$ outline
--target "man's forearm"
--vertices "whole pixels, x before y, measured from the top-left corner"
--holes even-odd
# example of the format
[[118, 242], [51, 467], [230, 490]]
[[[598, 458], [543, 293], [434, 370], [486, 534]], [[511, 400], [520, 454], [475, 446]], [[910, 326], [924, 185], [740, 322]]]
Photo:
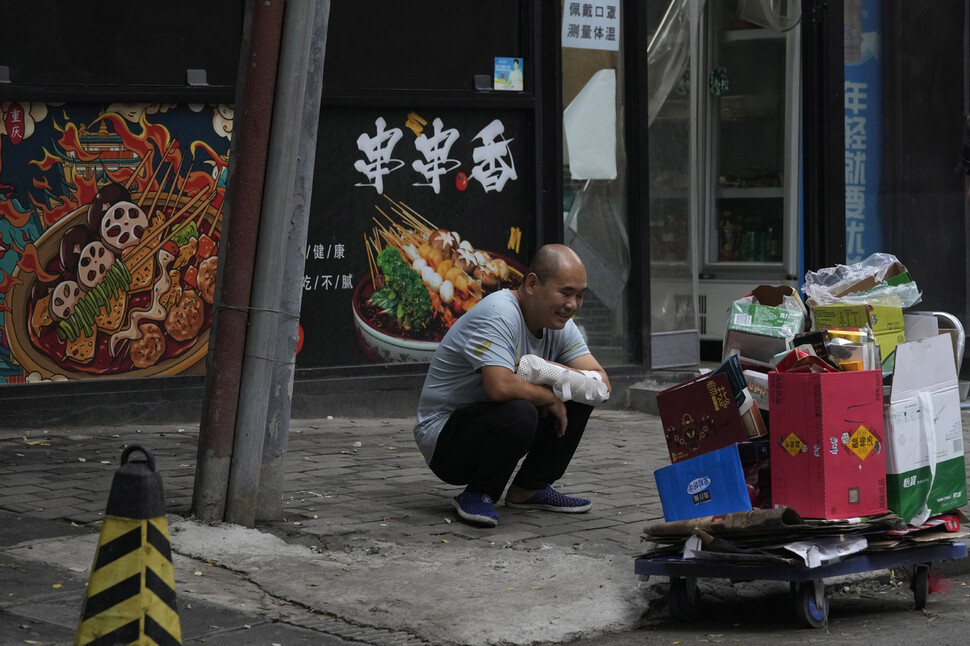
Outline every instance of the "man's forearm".
[[486, 395], [493, 401], [500, 402], [515, 399], [523, 399], [537, 406], [548, 406], [560, 401], [550, 387], [527, 382], [514, 373], [506, 369], [486, 367], [483, 371], [483, 384]]

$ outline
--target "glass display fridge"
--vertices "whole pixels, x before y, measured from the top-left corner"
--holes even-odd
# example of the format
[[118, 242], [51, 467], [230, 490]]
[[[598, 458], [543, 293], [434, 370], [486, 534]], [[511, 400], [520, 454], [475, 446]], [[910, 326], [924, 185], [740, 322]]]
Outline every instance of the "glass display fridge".
[[760, 2], [675, 2], [658, 21], [651, 44], [650, 207], [653, 332], [696, 327], [701, 341], [723, 339], [730, 304], [761, 284], [788, 284], [797, 288], [800, 270], [799, 230], [800, 38], [798, 3]]

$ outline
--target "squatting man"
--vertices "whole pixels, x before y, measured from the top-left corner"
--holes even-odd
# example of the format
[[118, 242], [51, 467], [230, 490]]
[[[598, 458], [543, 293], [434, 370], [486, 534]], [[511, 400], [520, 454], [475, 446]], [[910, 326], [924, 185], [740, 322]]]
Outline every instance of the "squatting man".
[[[414, 436], [432, 472], [445, 483], [467, 487], [450, 502], [460, 518], [471, 524], [494, 528], [500, 518], [494, 506], [505, 491], [505, 506], [568, 513], [588, 512], [591, 500], [567, 496], [551, 486], [564, 475], [583, 434], [594, 405], [607, 399], [612, 389], [605, 371], [591, 353], [572, 317], [580, 310], [587, 287], [586, 271], [579, 256], [565, 245], [551, 244], [539, 248], [518, 289], [495, 291], [457, 320], [447, 333], [432, 358], [419, 401]], [[506, 492], [505, 488], [521, 459], [522, 463]]]

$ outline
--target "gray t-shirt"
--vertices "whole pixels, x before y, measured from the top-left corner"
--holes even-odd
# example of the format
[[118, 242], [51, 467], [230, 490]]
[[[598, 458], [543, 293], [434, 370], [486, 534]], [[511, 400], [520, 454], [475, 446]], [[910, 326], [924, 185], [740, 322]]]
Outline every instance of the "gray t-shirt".
[[590, 352], [576, 324], [571, 319], [562, 330], [544, 329], [542, 338], [534, 337], [526, 325], [516, 296], [507, 289], [489, 295], [455, 322], [439, 345], [432, 359], [420, 397], [414, 433], [415, 439], [426, 460], [430, 464], [438, 436], [451, 415], [457, 408], [471, 403], [488, 400], [483, 387], [481, 367], [496, 365], [513, 370], [518, 359], [525, 354], [533, 354], [547, 360], [565, 364]]

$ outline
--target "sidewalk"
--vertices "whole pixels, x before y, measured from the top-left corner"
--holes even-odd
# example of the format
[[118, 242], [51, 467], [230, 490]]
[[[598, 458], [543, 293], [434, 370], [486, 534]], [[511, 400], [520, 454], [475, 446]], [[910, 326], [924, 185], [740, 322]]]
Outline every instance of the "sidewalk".
[[[647, 548], [639, 539], [644, 527], [663, 518], [652, 473], [669, 462], [659, 417], [636, 411], [605, 409], [595, 412], [569, 472], [557, 486], [595, 502], [589, 514], [563, 515], [498, 507], [501, 518], [497, 529], [478, 529], [459, 522], [448, 502], [460, 489], [440, 483], [429, 471], [411, 439], [412, 418], [293, 420], [288, 445], [283, 519], [251, 529], [224, 524], [209, 526], [189, 518], [198, 438], [198, 424], [145, 426], [140, 428], [0, 429], [0, 631], [0, 635], [16, 634], [18, 643], [72, 644], [110, 488], [124, 446], [136, 442], [151, 449], [164, 483], [181, 626], [184, 644], [387, 644], [559, 644], [608, 632], [632, 630], [665, 610], [666, 578], [638, 581], [633, 560]], [[970, 413], [963, 411], [965, 433]]]
[[[0, 431], [0, 509], [10, 513], [0, 516], [0, 556], [28, 570], [31, 563], [73, 578], [74, 584], [54, 589], [46, 578], [31, 596], [2, 582], [0, 613], [60, 627], [59, 638], [71, 642], [84, 596], [84, 587], [97, 546], [99, 525], [123, 447], [140, 442], [152, 452], [164, 486], [184, 643], [244, 643], [257, 643], [255, 629], [291, 630], [304, 637], [276, 643], [462, 644], [563, 642], [605, 631], [633, 629], [661, 591], [637, 581], [632, 560], [646, 548], [639, 540], [644, 526], [663, 518], [651, 473], [669, 462], [659, 418], [635, 411], [606, 409], [595, 412], [569, 472], [557, 485], [567, 492], [593, 499], [593, 510], [587, 514], [562, 515], [497, 507], [502, 519], [496, 529], [479, 529], [458, 522], [448, 500], [460, 490], [439, 482], [427, 468], [412, 439], [410, 418], [293, 420], [288, 445], [283, 519], [251, 529], [228, 525], [206, 526], [189, 518], [198, 436], [198, 424], [149, 426], [139, 428], [7, 429]], [[44, 527], [40, 535], [17, 535], [16, 526]]]

